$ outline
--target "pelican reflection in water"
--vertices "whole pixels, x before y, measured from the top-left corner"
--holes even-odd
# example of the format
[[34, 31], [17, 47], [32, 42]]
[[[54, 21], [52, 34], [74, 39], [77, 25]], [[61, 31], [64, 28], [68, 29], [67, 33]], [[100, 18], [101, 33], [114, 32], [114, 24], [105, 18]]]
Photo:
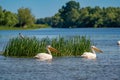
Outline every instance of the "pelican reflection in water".
[[103, 53], [103, 51], [102, 51], [96, 47], [95, 46], [91, 46], [91, 48], [92, 52], [84, 52], [81, 56], [81, 57], [89, 59], [96, 59], [96, 55], [95, 51], [98, 52]]

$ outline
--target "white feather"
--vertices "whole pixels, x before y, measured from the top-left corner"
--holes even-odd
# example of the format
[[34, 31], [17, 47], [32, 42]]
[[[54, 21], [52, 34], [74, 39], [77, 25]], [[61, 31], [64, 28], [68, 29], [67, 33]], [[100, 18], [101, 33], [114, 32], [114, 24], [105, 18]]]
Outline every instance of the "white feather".
[[48, 44], [47, 49], [48, 53], [39, 53], [34, 57], [40, 60], [41, 61], [42, 61], [49, 60], [47, 61], [52, 60], [53, 57], [52, 56], [50, 49], [53, 51], [57, 52], [57, 50], [49, 45]]
[[96, 54], [94, 54], [90, 52], [84, 52], [83, 55], [80, 56], [88, 59], [96, 59]]
[[102, 53], [102, 51], [94, 46], [91, 46], [91, 48], [92, 52], [84, 52], [81, 56], [81, 57], [89, 59], [96, 59], [96, 55], [95, 50]]
[[120, 45], [120, 41], [118, 41], [117, 44]]
[[51, 54], [43, 53], [38, 53], [35, 57], [42, 61], [49, 60], [53, 59], [52, 58], [52, 55]]

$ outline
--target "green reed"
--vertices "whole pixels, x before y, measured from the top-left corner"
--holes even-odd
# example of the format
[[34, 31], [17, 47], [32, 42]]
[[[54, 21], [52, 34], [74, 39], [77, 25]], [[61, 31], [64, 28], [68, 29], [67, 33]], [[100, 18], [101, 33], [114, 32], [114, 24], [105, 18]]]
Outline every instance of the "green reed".
[[56, 38], [57, 39], [52, 39], [51, 44], [51, 45], [57, 49], [57, 51], [58, 49], [60, 53], [56, 54], [58, 53], [52, 55], [57, 56], [79, 56], [83, 54], [84, 52], [89, 51], [90, 51], [91, 42], [89, 38], [88, 40], [85, 36], [79, 37], [81, 36], [74, 36], [74, 37], [67, 39], [66, 39], [62, 37]]
[[90, 51], [91, 42], [89, 38], [88, 40], [85, 36], [75, 36], [71, 38], [65, 39], [67, 38], [62, 37], [58, 36], [60, 37], [50, 39], [49, 37], [44, 38], [40, 39], [40, 40], [34, 37], [30, 38], [23, 38], [25, 39], [18, 38], [20, 37], [10, 39], [4, 51], [3, 55], [8, 56], [23, 57], [32, 57], [36, 55], [38, 53], [47, 52], [46, 47], [48, 45], [50, 45], [55, 48], [60, 52], [58, 53], [56, 53], [52, 52], [53, 56], [58, 56], [56, 57], [63, 56], [78, 56], [82, 55], [85, 51]]

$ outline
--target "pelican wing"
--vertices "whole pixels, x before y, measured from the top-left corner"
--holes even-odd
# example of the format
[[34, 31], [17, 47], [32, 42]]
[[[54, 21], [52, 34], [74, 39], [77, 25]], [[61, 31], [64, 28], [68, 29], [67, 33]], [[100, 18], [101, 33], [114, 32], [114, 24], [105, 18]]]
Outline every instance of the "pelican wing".
[[42, 61], [47, 60], [51, 60], [52, 59], [52, 55], [45, 53], [40, 53], [36, 55], [35, 58], [40, 59]]
[[81, 54], [81, 57], [89, 59], [96, 59], [96, 54], [94, 54], [90, 52], [84, 52], [82, 56]]

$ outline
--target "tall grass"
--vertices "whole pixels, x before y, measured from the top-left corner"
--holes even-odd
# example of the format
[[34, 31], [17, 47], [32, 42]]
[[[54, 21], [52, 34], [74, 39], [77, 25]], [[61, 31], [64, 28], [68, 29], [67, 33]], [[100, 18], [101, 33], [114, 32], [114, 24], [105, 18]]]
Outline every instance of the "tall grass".
[[8, 56], [24, 57], [32, 57], [36, 55], [38, 53], [44, 52], [48, 51], [46, 49], [46, 45], [50, 45], [55, 48], [60, 52], [58, 53], [53, 53], [53, 56], [79, 56], [83, 54], [83, 52], [88, 51], [90, 51], [91, 42], [89, 38], [88, 40], [85, 36], [74, 36], [76, 37], [69, 38], [67, 39], [63, 37], [54, 38], [50, 39], [49, 37], [43, 38], [40, 40], [38, 40], [38, 39], [34, 37], [30, 38], [23, 38], [25, 39], [18, 38], [20, 37], [10, 39], [4, 51], [3, 55]]
[[79, 56], [83, 54], [84, 52], [89, 51], [90, 51], [91, 42], [89, 38], [88, 40], [85, 36], [79, 37], [81, 36], [74, 36], [74, 37], [66, 39], [62, 37], [56, 38], [57, 39], [52, 39], [51, 44], [52, 46], [59, 50], [60, 54], [59, 53], [57, 54], [52, 54], [55, 56]]

